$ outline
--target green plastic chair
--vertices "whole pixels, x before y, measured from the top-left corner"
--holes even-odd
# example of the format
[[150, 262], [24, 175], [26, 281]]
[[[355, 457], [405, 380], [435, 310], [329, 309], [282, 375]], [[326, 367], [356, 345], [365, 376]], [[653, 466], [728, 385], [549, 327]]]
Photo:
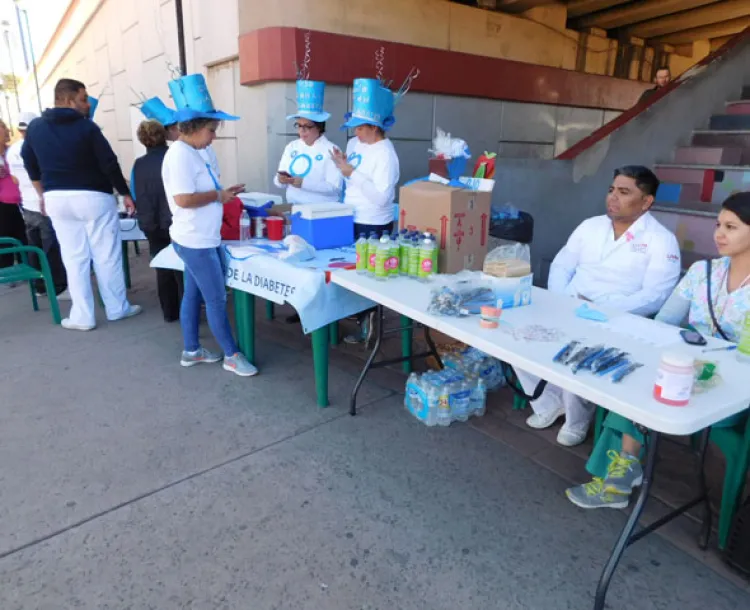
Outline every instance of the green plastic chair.
[[[719, 549], [725, 549], [731, 531], [731, 527], [736, 513], [742, 500], [747, 476], [750, 469], [750, 415], [746, 415], [743, 420], [734, 426], [728, 427], [712, 427], [709, 440], [724, 454], [726, 465], [719, 516], [718, 532], [719, 544]], [[601, 407], [597, 407], [594, 430], [594, 443], [598, 442], [603, 426], [604, 420], [608, 411]], [[699, 432], [690, 438], [695, 448], [699, 440]]]
[[[7, 284], [28, 281], [30, 289], [34, 312], [39, 310], [34, 282], [39, 279], [44, 281], [50, 304], [54, 324], [61, 324], [61, 317], [51, 273], [47, 257], [41, 249], [31, 246], [24, 246], [19, 240], [11, 238], [0, 238], [0, 254], [19, 254], [22, 262], [0, 270], [0, 284]], [[42, 271], [36, 269], [28, 263], [28, 253], [36, 254]]]

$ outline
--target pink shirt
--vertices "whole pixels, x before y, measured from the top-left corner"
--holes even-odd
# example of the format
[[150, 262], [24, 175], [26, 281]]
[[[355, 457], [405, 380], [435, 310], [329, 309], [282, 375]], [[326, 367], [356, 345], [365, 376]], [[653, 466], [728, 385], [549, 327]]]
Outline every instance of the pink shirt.
[[18, 205], [21, 201], [21, 195], [20, 190], [16, 182], [11, 175], [9, 166], [3, 154], [0, 158], [2, 162], [0, 166], [0, 203]]

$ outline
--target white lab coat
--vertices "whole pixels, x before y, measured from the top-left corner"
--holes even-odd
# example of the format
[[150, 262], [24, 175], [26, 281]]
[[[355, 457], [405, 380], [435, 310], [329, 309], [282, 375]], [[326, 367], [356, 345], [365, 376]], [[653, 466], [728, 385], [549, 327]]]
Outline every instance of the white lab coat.
[[[554, 292], [586, 298], [596, 304], [641, 315], [652, 315], [660, 309], [678, 282], [680, 274], [680, 251], [676, 237], [650, 214], [646, 212], [618, 240], [614, 239], [612, 221], [606, 216], [598, 216], [586, 220], [578, 226], [553, 261], [548, 280], [548, 289]], [[541, 397], [531, 404], [535, 413], [541, 415], [564, 409], [566, 422], [565, 427], [574, 432], [584, 432], [590, 424], [595, 408], [570, 392], [548, 385]], [[522, 371], [516, 371], [526, 393], [532, 394], [540, 378]]]
[[652, 315], [660, 309], [678, 282], [680, 274], [680, 252], [677, 240], [673, 234], [656, 220], [650, 213], [645, 213], [615, 242], [611, 219], [606, 216], [598, 216], [586, 220], [578, 226], [552, 263], [548, 281], [549, 290], [574, 296], [582, 296], [597, 304], [641, 315]]
[[278, 171], [285, 171], [296, 177], [302, 177], [302, 184], [300, 188], [290, 185], [284, 185], [279, 181], [278, 174], [274, 174], [274, 184], [280, 188], [286, 187], [286, 201], [290, 204], [327, 203], [340, 201], [343, 184], [343, 176], [337, 168], [331, 157], [331, 152], [338, 148], [322, 134], [310, 147], [301, 139], [294, 140], [286, 146], [278, 167]]

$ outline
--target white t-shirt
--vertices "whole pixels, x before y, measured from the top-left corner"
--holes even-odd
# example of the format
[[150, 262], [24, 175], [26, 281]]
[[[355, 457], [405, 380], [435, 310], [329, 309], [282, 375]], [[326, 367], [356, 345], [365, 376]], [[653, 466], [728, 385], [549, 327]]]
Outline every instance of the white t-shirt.
[[189, 248], [217, 248], [221, 242], [221, 228], [223, 213], [223, 206], [218, 200], [207, 205], [195, 208], [184, 208], [177, 206], [174, 199], [175, 195], [209, 192], [217, 189], [204, 160], [197, 150], [182, 141], [176, 141], [169, 148], [164, 158], [162, 169], [162, 177], [169, 207], [173, 215], [170, 235], [173, 241], [182, 246]]
[[354, 137], [347, 144], [347, 160], [356, 169], [345, 182], [345, 192], [344, 203], [353, 205], [355, 209], [354, 218], [355, 222], [361, 224], [386, 225], [394, 220], [393, 207], [396, 186], [400, 177], [399, 160], [392, 142], [386, 138], [374, 144], [364, 144]]
[[17, 179], [22, 199], [22, 205], [24, 209], [36, 212], [41, 212], [40, 201], [38, 194], [31, 181], [25, 168], [23, 160], [21, 156], [21, 151], [24, 140], [19, 140], [8, 149], [6, 158], [10, 169], [10, 173]]
[[[331, 151], [338, 148], [322, 134], [310, 147], [301, 139], [294, 140], [286, 146], [278, 167], [278, 171], [285, 171], [297, 177], [302, 177], [302, 187], [298, 188], [290, 185], [286, 186], [286, 201], [290, 204], [327, 203], [340, 201], [343, 182], [343, 177], [331, 157]], [[279, 181], [277, 173], [274, 177], [274, 184], [281, 189], [285, 186]]]

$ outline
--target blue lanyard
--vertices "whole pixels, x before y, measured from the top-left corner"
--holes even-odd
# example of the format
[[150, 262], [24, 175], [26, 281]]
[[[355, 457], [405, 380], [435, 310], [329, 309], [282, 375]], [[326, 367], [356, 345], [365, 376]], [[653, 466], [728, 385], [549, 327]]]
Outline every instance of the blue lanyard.
[[218, 190], [222, 190], [222, 188], [214, 175], [212, 171], [209, 163], [206, 163], [205, 165], [212, 180], [216, 189]]

